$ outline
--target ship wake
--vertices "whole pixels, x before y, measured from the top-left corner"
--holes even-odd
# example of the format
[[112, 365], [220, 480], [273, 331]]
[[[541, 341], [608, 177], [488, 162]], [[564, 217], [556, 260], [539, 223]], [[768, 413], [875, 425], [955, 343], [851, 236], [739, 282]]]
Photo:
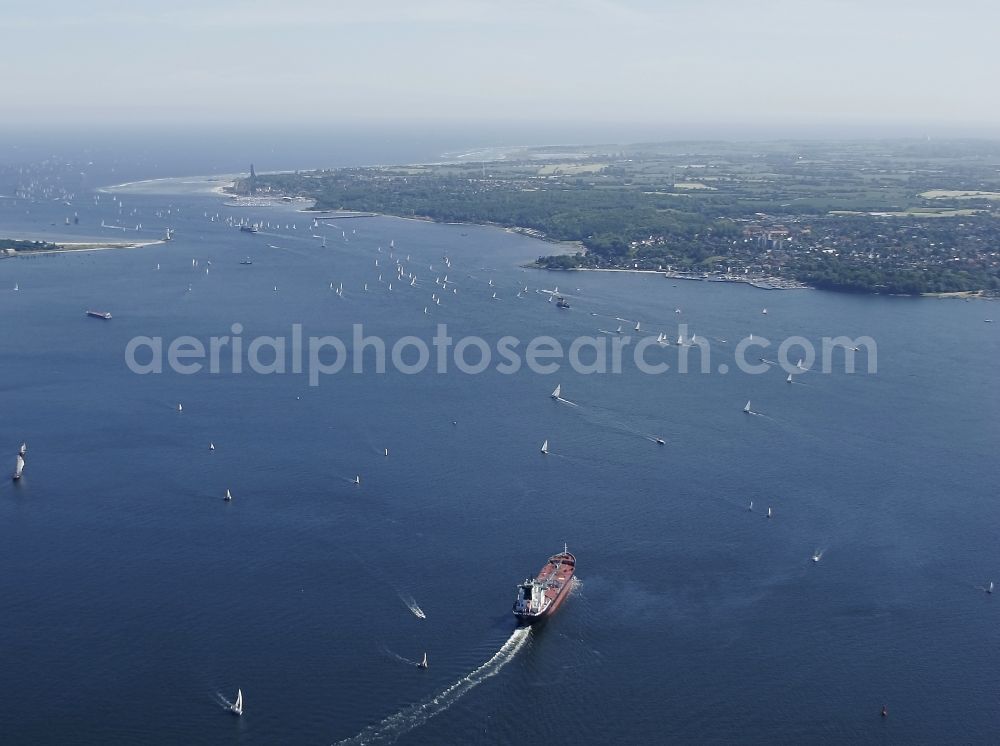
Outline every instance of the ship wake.
[[531, 627], [522, 627], [515, 630], [510, 637], [492, 657], [470, 673], [458, 680], [442, 691], [417, 703], [413, 704], [375, 724], [368, 726], [355, 737], [338, 742], [338, 746], [369, 746], [375, 744], [390, 744], [406, 733], [418, 727], [433, 717], [448, 709], [464, 695], [487, 679], [497, 674], [528, 643]]
[[426, 619], [426, 615], [413, 597], [402, 593], [397, 593], [400, 599], [417, 618], [422, 619]]

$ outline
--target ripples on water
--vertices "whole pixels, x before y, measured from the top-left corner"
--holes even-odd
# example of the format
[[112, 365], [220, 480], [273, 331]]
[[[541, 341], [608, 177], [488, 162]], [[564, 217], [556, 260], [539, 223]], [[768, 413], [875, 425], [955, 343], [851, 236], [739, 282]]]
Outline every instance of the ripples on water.
[[[999, 725], [995, 701], [996, 599], [980, 589], [1000, 572], [999, 517], [993, 492], [1000, 409], [995, 379], [1000, 346], [981, 304], [784, 292], [767, 294], [768, 316], [760, 316], [761, 290], [710, 283], [671, 283], [655, 276], [535, 273], [517, 265], [551, 249], [499, 230], [378, 218], [352, 223], [349, 243], [331, 230], [324, 250], [305, 221], [281, 208], [224, 208], [215, 196], [121, 193], [154, 239], [168, 224], [178, 232], [173, 243], [131, 251], [0, 261], [1, 446], [29, 442], [28, 465], [21, 485], [0, 481], [0, 550], [5, 696], [0, 729], [11, 742], [194, 743], [244, 742], [489, 743], [519, 741], [526, 723], [553, 742], [988, 741]], [[783, 374], [593, 375], [337, 375], [312, 388], [296, 376], [134, 376], [122, 364], [124, 345], [135, 334], [222, 335], [238, 320], [247, 334], [284, 334], [298, 321], [311, 333], [347, 335], [352, 321], [391, 340], [410, 333], [429, 338], [440, 320], [462, 334], [575, 337], [611, 324], [592, 313], [676, 337], [676, 306], [705, 339], [871, 334], [880, 343], [878, 376], [809, 373], [786, 385]], [[565, 542], [579, 556], [582, 584], [544, 629], [514, 632], [509, 610], [515, 584]], [[2, 202], [4, 231], [46, 233], [66, 208]], [[374, 262], [392, 239], [421, 277], [415, 289], [378, 284]], [[299, 223], [278, 241], [241, 233], [203, 218], [204, 211]], [[460, 291], [423, 315], [444, 253]], [[117, 206], [81, 205], [78, 238], [117, 218]], [[534, 291], [559, 284], [574, 306], [559, 313]], [[216, 706], [242, 687], [247, 714], [233, 719]], [[733, 344], [718, 344], [712, 361], [733, 364]], [[94, 305], [115, 313], [107, 323], [82, 316]], [[430, 670], [404, 665], [428, 651]], [[574, 407], [549, 399], [556, 382]], [[190, 260], [213, 260], [208, 276]], [[761, 417], [741, 414], [748, 397]], [[57, 700], [62, 718], [44, 717]]]

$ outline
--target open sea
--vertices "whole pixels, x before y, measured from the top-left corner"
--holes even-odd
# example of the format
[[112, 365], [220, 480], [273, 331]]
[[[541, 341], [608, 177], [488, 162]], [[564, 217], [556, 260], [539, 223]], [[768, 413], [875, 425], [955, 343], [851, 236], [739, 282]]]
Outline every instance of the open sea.
[[[993, 302], [858, 296], [667, 279], [656, 274], [540, 272], [521, 267], [553, 246], [491, 227], [435, 224], [384, 217], [313, 221], [294, 204], [228, 206], [205, 180], [180, 178], [102, 191], [99, 183], [74, 183], [71, 201], [48, 196], [0, 198], [0, 236], [78, 240], [158, 240], [171, 227], [175, 240], [144, 248], [0, 259], [0, 632], [0, 741], [6, 744], [349, 744], [995, 743], [1000, 729], [1000, 595], [984, 592], [1000, 575], [1000, 306]], [[352, 352], [352, 324], [392, 345], [409, 334], [429, 343], [442, 323], [452, 338], [529, 339], [549, 335], [566, 347], [580, 336], [677, 336], [680, 323], [710, 344], [710, 371], [677, 372], [678, 346], [651, 346], [646, 359], [672, 366], [660, 376], [640, 372], [628, 352], [619, 374], [531, 371], [460, 373], [449, 354], [449, 373], [376, 371], [373, 351], [311, 387], [307, 373], [235, 373], [225, 352], [220, 372], [135, 374], [126, 363], [126, 346], [138, 336], [208, 340], [241, 325], [244, 350], [258, 336], [338, 336]], [[871, 350], [858, 352], [856, 373], [845, 373], [843, 350], [832, 355], [833, 372], [787, 373], [774, 364], [757, 376], [738, 371], [735, 347], [751, 334], [773, 346], [746, 355], [776, 361], [782, 339], [868, 335], [877, 343], [877, 373], [867, 373]], [[510, 611], [517, 585], [566, 542], [578, 559], [576, 588], [557, 614], [542, 626], [518, 631]], [[9, 479], [20, 442], [29, 445], [24, 479]], [[239, 687], [245, 696], [243, 718], [225, 711]], [[396, 259], [418, 278], [415, 287], [395, 279]], [[240, 220], [264, 224], [255, 236], [233, 227]], [[571, 309], [546, 302], [557, 285]], [[110, 322], [84, 316], [87, 308], [112, 312]], [[567, 402], [549, 398], [558, 383]], [[414, 666], [427, 651], [430, 669]]]

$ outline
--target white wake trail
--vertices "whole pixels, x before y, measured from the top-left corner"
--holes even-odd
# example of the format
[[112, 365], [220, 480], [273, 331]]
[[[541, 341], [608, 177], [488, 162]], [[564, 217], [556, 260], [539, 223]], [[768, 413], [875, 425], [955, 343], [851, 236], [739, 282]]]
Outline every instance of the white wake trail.
[[436, 695], [409, 706], [377, 723], [367, 727], [354, 737], [338, 742], [337, 746], [369, 746], [373, 744], [391, 744], [404, 734], [421, 725], [431, 718], [445, 711], [469, 691], [487, 679], [497, 674], [519, 651], [529, 639], [531, 627], [522, 627], [515, 630], [511, 636], [489, 660]]

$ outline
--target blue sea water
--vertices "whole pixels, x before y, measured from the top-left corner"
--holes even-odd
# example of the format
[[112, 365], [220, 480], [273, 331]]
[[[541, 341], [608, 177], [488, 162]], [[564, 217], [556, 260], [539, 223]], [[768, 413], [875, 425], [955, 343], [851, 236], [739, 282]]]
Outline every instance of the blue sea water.
[[[657, 274], [541, 273], [520, 266], [552, 247], [499, 229], [379, 218], [325, 221], [317, 230], [293, 205], [227, 206], [200, 183], [182, 179], [109, 192], [81, 191], [72, 201], [0, 199], [0, 234], [65, 239], [157, 239], [171, 226], [176, 240], [144, 248], [0, 260], [0, 467], [11, 466], [21, 440], [30, 447], [23, 481], [0, 480], [0, 736], [4, 743], [510, 743], [528, 738], [560, 743], [990, 743], [1000, 727], [997, 602], [983, 587], [1000, 576], [998, 474], [1000, 319], [995, 303], [855, 296], [665, 279]], [[574, 339], [635, 322], [675, 339], [679, 322], [711, 342], [711, 372], [644, 374], [628, 363], [621, 374], [460, 373], [340, 372], [311, 387], [305, 374], [212, 373], [137, 375], [126, 366], [125, 347], [136, 336], [211, 338], [242, 324], [245, 343], [260, 335], [336, 335], [350, 342], [353, 323], [391, 343], [410, 334], [429, 341], [442, 322], [452, 336]], [[877, 373], [856, 372], [804, 373], [790, 386], [779, 368], [754, 376], [737, 371], [734, 347], [750, 334], [772, 340], [870, 335], [877, 343]], [[565, 543], [578, 557], [578, 585], [557, 615], [541, 628], [516, 633], [510, 610], [516, 584]], [[388, 291], [390, 240], [419, 285]], [[282, 225], [251, 236], [210, 217], [216, 214]], [[447, 273], [457, 290], [433, 306], [434, 279]], [[557, 285], [573, 307], [559, 312], [541, 291]], [[236, 719], [223, 708], [240, 687], [247, 711]], [[672, 346], [648, 354], [676, 366], [678, 350]], [[84, 316], [88, 307], [113, 312], [110, 323]], [[573, 406], [548, 397], [558, 382]], [[144, 230], [102, 230], [101, 220]], [[69, 211], [79, 211], [80, 226], [62, 225]], [[413, 666], [426, 650], [430, 670]]]

